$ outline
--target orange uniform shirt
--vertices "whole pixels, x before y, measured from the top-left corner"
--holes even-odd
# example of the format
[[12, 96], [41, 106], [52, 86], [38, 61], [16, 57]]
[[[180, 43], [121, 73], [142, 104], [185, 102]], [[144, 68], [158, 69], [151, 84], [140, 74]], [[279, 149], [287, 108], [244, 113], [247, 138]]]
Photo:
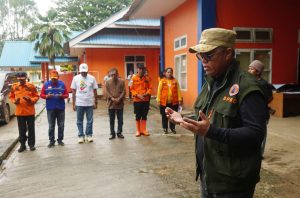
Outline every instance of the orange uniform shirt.
[[[130, 84], [131, 84], [130, 88], [132, 95], [134, 98], [134, 102], [142, 102], [149, 101], [151, 96], [152, 88], [151, 81], [149, 77], [143, 76], [142, 78], [137, 75], [133, 75], [133, 76], [131, 79]], [[141, 98], [136, 97], [138, 94], [142, 95], [146, 95], [148, 96], [143, 96], [146, 98], [143, 100], [139, 99]]]
[[157, 102], [161, 104], [162, 106], [166, 106], [168, 104], [166, 103], [171, 103], [172, 105], [176, 105], [180, 103], [182, 100], [180, 88], [178, 82], [175, 78], [171, 79], [170, 80], [166, 78], [162, 78], [159, 83], [157, 94], [157, 99], [156, 97]]
[[[18, 116], [28, 116], [35, 115], [35, 109], [34, 104], [39, 100], [39, 96], [35, 86], [32, 83], [26, 82], [25, 85], [20, 85], [20, 83], [15, 83], [12, 85], [12, 89], [9, 96], [10, 100], [14, 103], [18, 98], [20, 98], [20, 102], [17, 104], [16, 105], [16, 110], [15, 115]], [[31, 99], [31, 102], [26, 101], [26, 100], [22, 97], [27, 96]]]

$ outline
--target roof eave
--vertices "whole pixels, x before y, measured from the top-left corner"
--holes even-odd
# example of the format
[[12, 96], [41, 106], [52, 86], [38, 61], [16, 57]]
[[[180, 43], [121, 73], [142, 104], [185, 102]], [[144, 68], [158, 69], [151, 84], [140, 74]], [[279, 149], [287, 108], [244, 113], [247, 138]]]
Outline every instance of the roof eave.
[[75, 48], [160, 48], [160, 46], [156, 45], [108, 45], [92, 44], [81, 44], [79, 43], [72, 47]]
[[148, 26], [132, 25], [122, 25], [112, 24], [106, 27], [111, 28], [127, 29], [160, 29], [160, 26]]

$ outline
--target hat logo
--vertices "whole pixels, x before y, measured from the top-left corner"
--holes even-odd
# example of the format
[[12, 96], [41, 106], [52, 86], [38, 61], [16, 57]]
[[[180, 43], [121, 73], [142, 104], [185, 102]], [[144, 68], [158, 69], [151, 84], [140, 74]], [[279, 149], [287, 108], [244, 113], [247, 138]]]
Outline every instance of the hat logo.
[[229, 93], [230, 96], [234, 96], [234, 95], [238, 94], [239, 90], [239, 85], [237, 84], [235, 84], [230, 88]]

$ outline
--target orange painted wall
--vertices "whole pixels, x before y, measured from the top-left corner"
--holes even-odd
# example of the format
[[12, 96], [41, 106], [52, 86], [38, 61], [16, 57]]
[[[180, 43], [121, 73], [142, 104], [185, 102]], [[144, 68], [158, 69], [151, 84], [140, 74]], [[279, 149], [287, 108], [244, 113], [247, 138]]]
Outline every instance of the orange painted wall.
[[298, 43], [298, 30], [300, 27], [300, 14], [299, 10], [300, 6], [300, 1], [294, 0], [277, 1], [269, 0], [244, 0], [240, 1], [234, 0], [216, 0], [217, 4], [217, 26], [230, 29], [234, 27], [250, 27], [273, 28], [273, 42], [270, 44], [237, 43], [236, 48], [272, 48], [272, 83], [297, 83], [297, 62], [298, 50], [300, 46]]
[[[187, 0], [187, 1], [167, 15], [165, 18], [165, 66], [174, 68], [175, 64], [174, 57], [181, 54], [187, 54], [187, 91], [182, 90], [183, 99], [185, 107], [192, 108], [195, 100], [198, 95], [197, 87], [198, 77], [197, 75], [198, 71], [198, 62], [196, 57], [188, 52], [188, 48], [194, 45], [198, 42], [197, 35], [197, 0]], [[174, 39], [183, 35], [187, 35], [187, 48], [182, 49], [174, 52]]]
[[153, 91], [152, 94], [156, 96], [157, 85], [158, 87], [159, 65], [159, 49], [119, 49], [107, 49], [95, 48], [86, 49], [86, 62], [89, 66], [89, 70], [95, 77], [98, 83], [103, 84], [103, 78], [111, 68], [117, 68], [119, 72], [120, 78], [126, 79], [125, 74], [125, 66], [124, 57], [133, 55], [136, 56], [141, 55], [145, 56], [146, 67], [148, 68], [150, 77], [152, 78]]

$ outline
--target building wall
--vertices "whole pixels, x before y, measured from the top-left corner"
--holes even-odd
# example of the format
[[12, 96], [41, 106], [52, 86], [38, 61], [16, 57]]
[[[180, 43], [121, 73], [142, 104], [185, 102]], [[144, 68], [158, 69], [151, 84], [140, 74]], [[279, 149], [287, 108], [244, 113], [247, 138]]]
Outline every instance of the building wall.
[[216, 8], [217, 12], [217, 26], [230, 29], [234, 27], [248, 27], [273, 28], [273, 40], [271, 44], [255, 43], [240, 43], [236, 44], [236, 48], [272, 48], [272, 83], [297, 83], [298, 53], [300, 46], [298, 43], [298, 30], [300, 27], [300, 14], [299, 9], [300, 5], [300, 1], [294, 0], [277, 1], [267, 0], [263, 1], [259, 0], [245, 0], [241, 1], [231, 0], [216, 0], [217, 4]]
[[[185, 107], [191, 108], [198, 94], [197, 86], [198, 78], [197, 74], [198, 70], [197, 59], [194, 54], [189, 54], [188, 50], [189, 47], [194, 45], [198, 42], [197, 35], [197, 0], [187, 0], [187, 1], [174, 10], [165, 17], [165, 67], [170, 67], [174, 68], [175, 64], [174, 56], [182, 54], [187, 54], [187, 90], [182, 90], [182, 94]], [[187, 47], [178, 51], [174, 51], [174, 39], [183, 35], [187, 35]]]
[[[133, 55], [136, 56], [141, 55], [145, 56], [145, 64], [149, 71], [149, 74], [152, 79], [153, 92], [151, 93], [156, 96], [157, 85], [158, 87], [159, 65], [159, 49], [110, 49], [92, 48], [90, 49], [86, 49], [86, 62], [89, 66], [89, 70], [95, 77], [98, 83], [104, 84], [104, 77], [111, 68], [117, 68], [119, 72], [120, 78], [126, 79], [125, 72], [125, 64], [124, 57]], [[127, 81], [126, 84], [127, 86]]]

